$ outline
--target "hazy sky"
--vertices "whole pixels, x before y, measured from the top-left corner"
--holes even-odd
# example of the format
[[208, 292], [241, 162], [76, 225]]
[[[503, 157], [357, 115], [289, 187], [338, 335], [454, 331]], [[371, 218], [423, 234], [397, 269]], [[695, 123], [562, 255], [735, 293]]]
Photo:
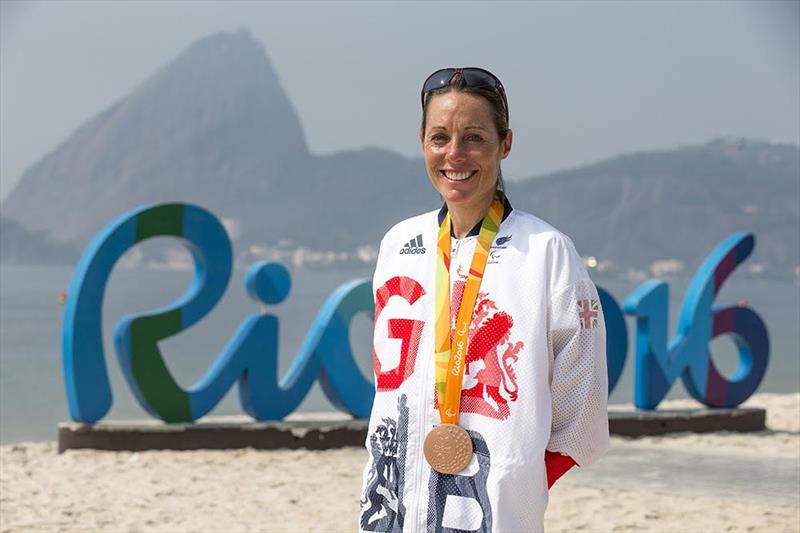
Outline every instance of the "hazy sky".
[[574, 166], [626, 152], [705, 142], [715, 137], [733, 135], [800, 144], [800, 2], [506, 2], [339, 2], [41, 2], [0, 0], [0, 198], [4, 198], [28, 167], [57, 146], [82, 123], [128, 93], [196, 39], [220, 31], [247, 27], [265, 47], [300, 117], [312, 152], [325, 153], [368, 145], [389, 148], [407, 155], [418, 155], [419, 88], [425, 76], [440, 66], [483, 65], [498, 74], [508, 90], [515, 143], [503, 173], [512, 179]]

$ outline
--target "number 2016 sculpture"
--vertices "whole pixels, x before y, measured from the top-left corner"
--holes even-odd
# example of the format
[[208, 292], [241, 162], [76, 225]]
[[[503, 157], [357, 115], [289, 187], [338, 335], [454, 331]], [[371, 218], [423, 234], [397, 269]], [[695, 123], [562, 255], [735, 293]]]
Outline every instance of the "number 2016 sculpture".
[[[63, 364], [69, 411], [75, 421], [94, 424], [105, 416], [112, 405], [112, 396], [102, 342], [102, 305], [106, 284], [116, 261], [130, 248], [151, 237], [172, 236], [181, 239], [191, 252], [195, 266], [192, 285], [178, 301], [162, 309], [123, 318], [115, 327], [114, 342], [122, 373], [141, 406], [152, 415], [167, 422], [193, 422], [213, 409], [236, 382], [242, 409], [257, 420], [279, 420], [294, 410], [318, 378], [327, 397], [335, 406], [360, 419], [369, 416], [374, 392], [372, 383], [363, 376], [355, 363], [349, 339], [349, 324], [359, 312], [373, 314], [371, 286], [367, 280], [342, 284], [326, 299], [285, 377], [278, 379], [278, 319], [270, 314], [249, 315], [202, 378], [186, 391], [176, 382], [164, 362], [158, 342], [185, 330], [205, 317], [223, 295], [231, 275], [232, 246], [219, 220], [203, 208], [177, 203], [141, 207], [118, 218], [97, 235], [78, 262], [69, 290], [63, 328]], [[755, 242], [751, 235], [736, 233], [717, 247], [698, 270], [684, 300], [676, 335], [667, 346], [667, 284], [651, 280], [634, 291], [623, 304], [625, 312], [636, 316], [635, 403], [638, 408], [654, 409], [679, 376], [695, 398], [711, 407], [734, 407], [754, 392], [766, 371], [769, 349], [767, 330], [759, 316], [747, 307], [712, 308], [713, 299], [728, 274], [750, 254]], [[612, 296], [599, 287], [600, 298], [606, 320], [609, 391], [613, 390], [623, 370], [627, 349], [627, 331], [622, 311]], [[257, 263], [250, 268], [244, 280], [249, 296], [266, 304], [278, 304], [288, 296], [291, 284], [288, 271], [277, 263]], [[736, 374], [728, 380], [717, 371], [709, 354], [710, 339], [723, 334], [731, 335], [739, 350], [740, 364]]]

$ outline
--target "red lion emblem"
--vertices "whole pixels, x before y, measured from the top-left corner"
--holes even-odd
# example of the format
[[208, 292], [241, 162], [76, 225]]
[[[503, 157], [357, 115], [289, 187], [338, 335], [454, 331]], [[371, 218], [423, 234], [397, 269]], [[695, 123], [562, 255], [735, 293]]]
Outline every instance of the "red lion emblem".
[[[465, 374], [462, 383], [461, 411], [477, 413], [497, 419], [507, 419], [510, 415], [509, 402], [516, 401], [518, 394], [517, 379], [514, 367], [520, 350], [524, 345], [522, 341], [510, 342], [513, 319], [509, 314], [498, 310], [494, 301], [489, 298], [487, 292], [479, 292], [477, 298], [469, 335]], [[454, 283], [451, 299], [451, 315], [455, 315], [460, 305], [466, 283], [466, 276], [459, 269], [458, 278]]]

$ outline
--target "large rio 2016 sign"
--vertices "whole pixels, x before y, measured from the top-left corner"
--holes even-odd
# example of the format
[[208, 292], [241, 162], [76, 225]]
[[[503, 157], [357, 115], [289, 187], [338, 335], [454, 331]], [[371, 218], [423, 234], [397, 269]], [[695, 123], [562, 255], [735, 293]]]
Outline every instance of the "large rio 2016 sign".
[[[127, 250], [150, 237], [176, 236], [186, 244], [195, 261], [193, 284], [180, 300], [165, 308], [123, 318], [114, 329], [114, 345], [123, 374], [140, 405], [152, 415], [168, 422], [191, 422], [210, 412], [236, 382], [243, 410], [257, 420], [279, 420], [296, 409], [317, 379], [331, 403], [357, 418], [369, 417], [375, 387], [358, 369], [349, 341], [350, 320], [361, 311], [372, 316], [373, 304], [370, 281], [354, 281], [338, 287], [322, 306], [287, 374], [278, 378], [278, 319], [270, 314], [249, 315], [202, 378], [187, 391], [176, 382], [165, 363], [157, 343], [186, 329], [207, 315], [225, 292], [232, 269], [232, 246], [219, 219], [198, 206], [175, 203], [142, 207], [119, 217], [94, 238], [78, 263], [68, 292], [63, 329], [64, 374], [70, 415], [76, 422], [95, 423], [104, 417], [111, 407], [112, 397], [102, 342], [102, 306], [106, 284], [115, 263]], [[634, 402], [639, 409], [655, 409], [679, 376], [693, 398], [711, 407], [735, 407], [749, 397], [759, 385], [767, 368], [769, 345], [767, 329], [757, 313], [745, 306], [714, 308], [713, 300], [728, 275], [751, 254], [754, 244], [753, 235], [738, 233], [721, 242], [698, 269], [685, 295], [675, 336], [667, 342], [668, 286], [659, 280], [646, 282], [628, 296], [621, 308], [608, 292], [598, 287], [606, 320], [609, 391], [613, 390], [623, 370], [627, 356], [628, 334], [622, 311], [636, 318]], [[278, 263], [259, 263], [252, 266], [244, 279], [249, 296], [266, 304], [278, 304], [288, 296], [291, 284], [288, 271]], [[739, 350], [739, 367], [730, 379], [716, 369], [708, 349], [711, 338], [730, 334]], [[403, 369], [389, 369], [376, 378], [386, 381]]]

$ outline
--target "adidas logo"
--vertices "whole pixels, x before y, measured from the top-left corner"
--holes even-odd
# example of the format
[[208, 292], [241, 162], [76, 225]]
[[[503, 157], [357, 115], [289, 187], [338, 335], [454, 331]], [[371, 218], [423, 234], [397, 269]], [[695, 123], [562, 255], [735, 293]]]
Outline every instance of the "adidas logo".
[[400, 251], [400, 255], [417, 254], [425, 254], [426, 250], [423, 246], [422, 235], [420, 234], [414, 238], [404, 245]]

